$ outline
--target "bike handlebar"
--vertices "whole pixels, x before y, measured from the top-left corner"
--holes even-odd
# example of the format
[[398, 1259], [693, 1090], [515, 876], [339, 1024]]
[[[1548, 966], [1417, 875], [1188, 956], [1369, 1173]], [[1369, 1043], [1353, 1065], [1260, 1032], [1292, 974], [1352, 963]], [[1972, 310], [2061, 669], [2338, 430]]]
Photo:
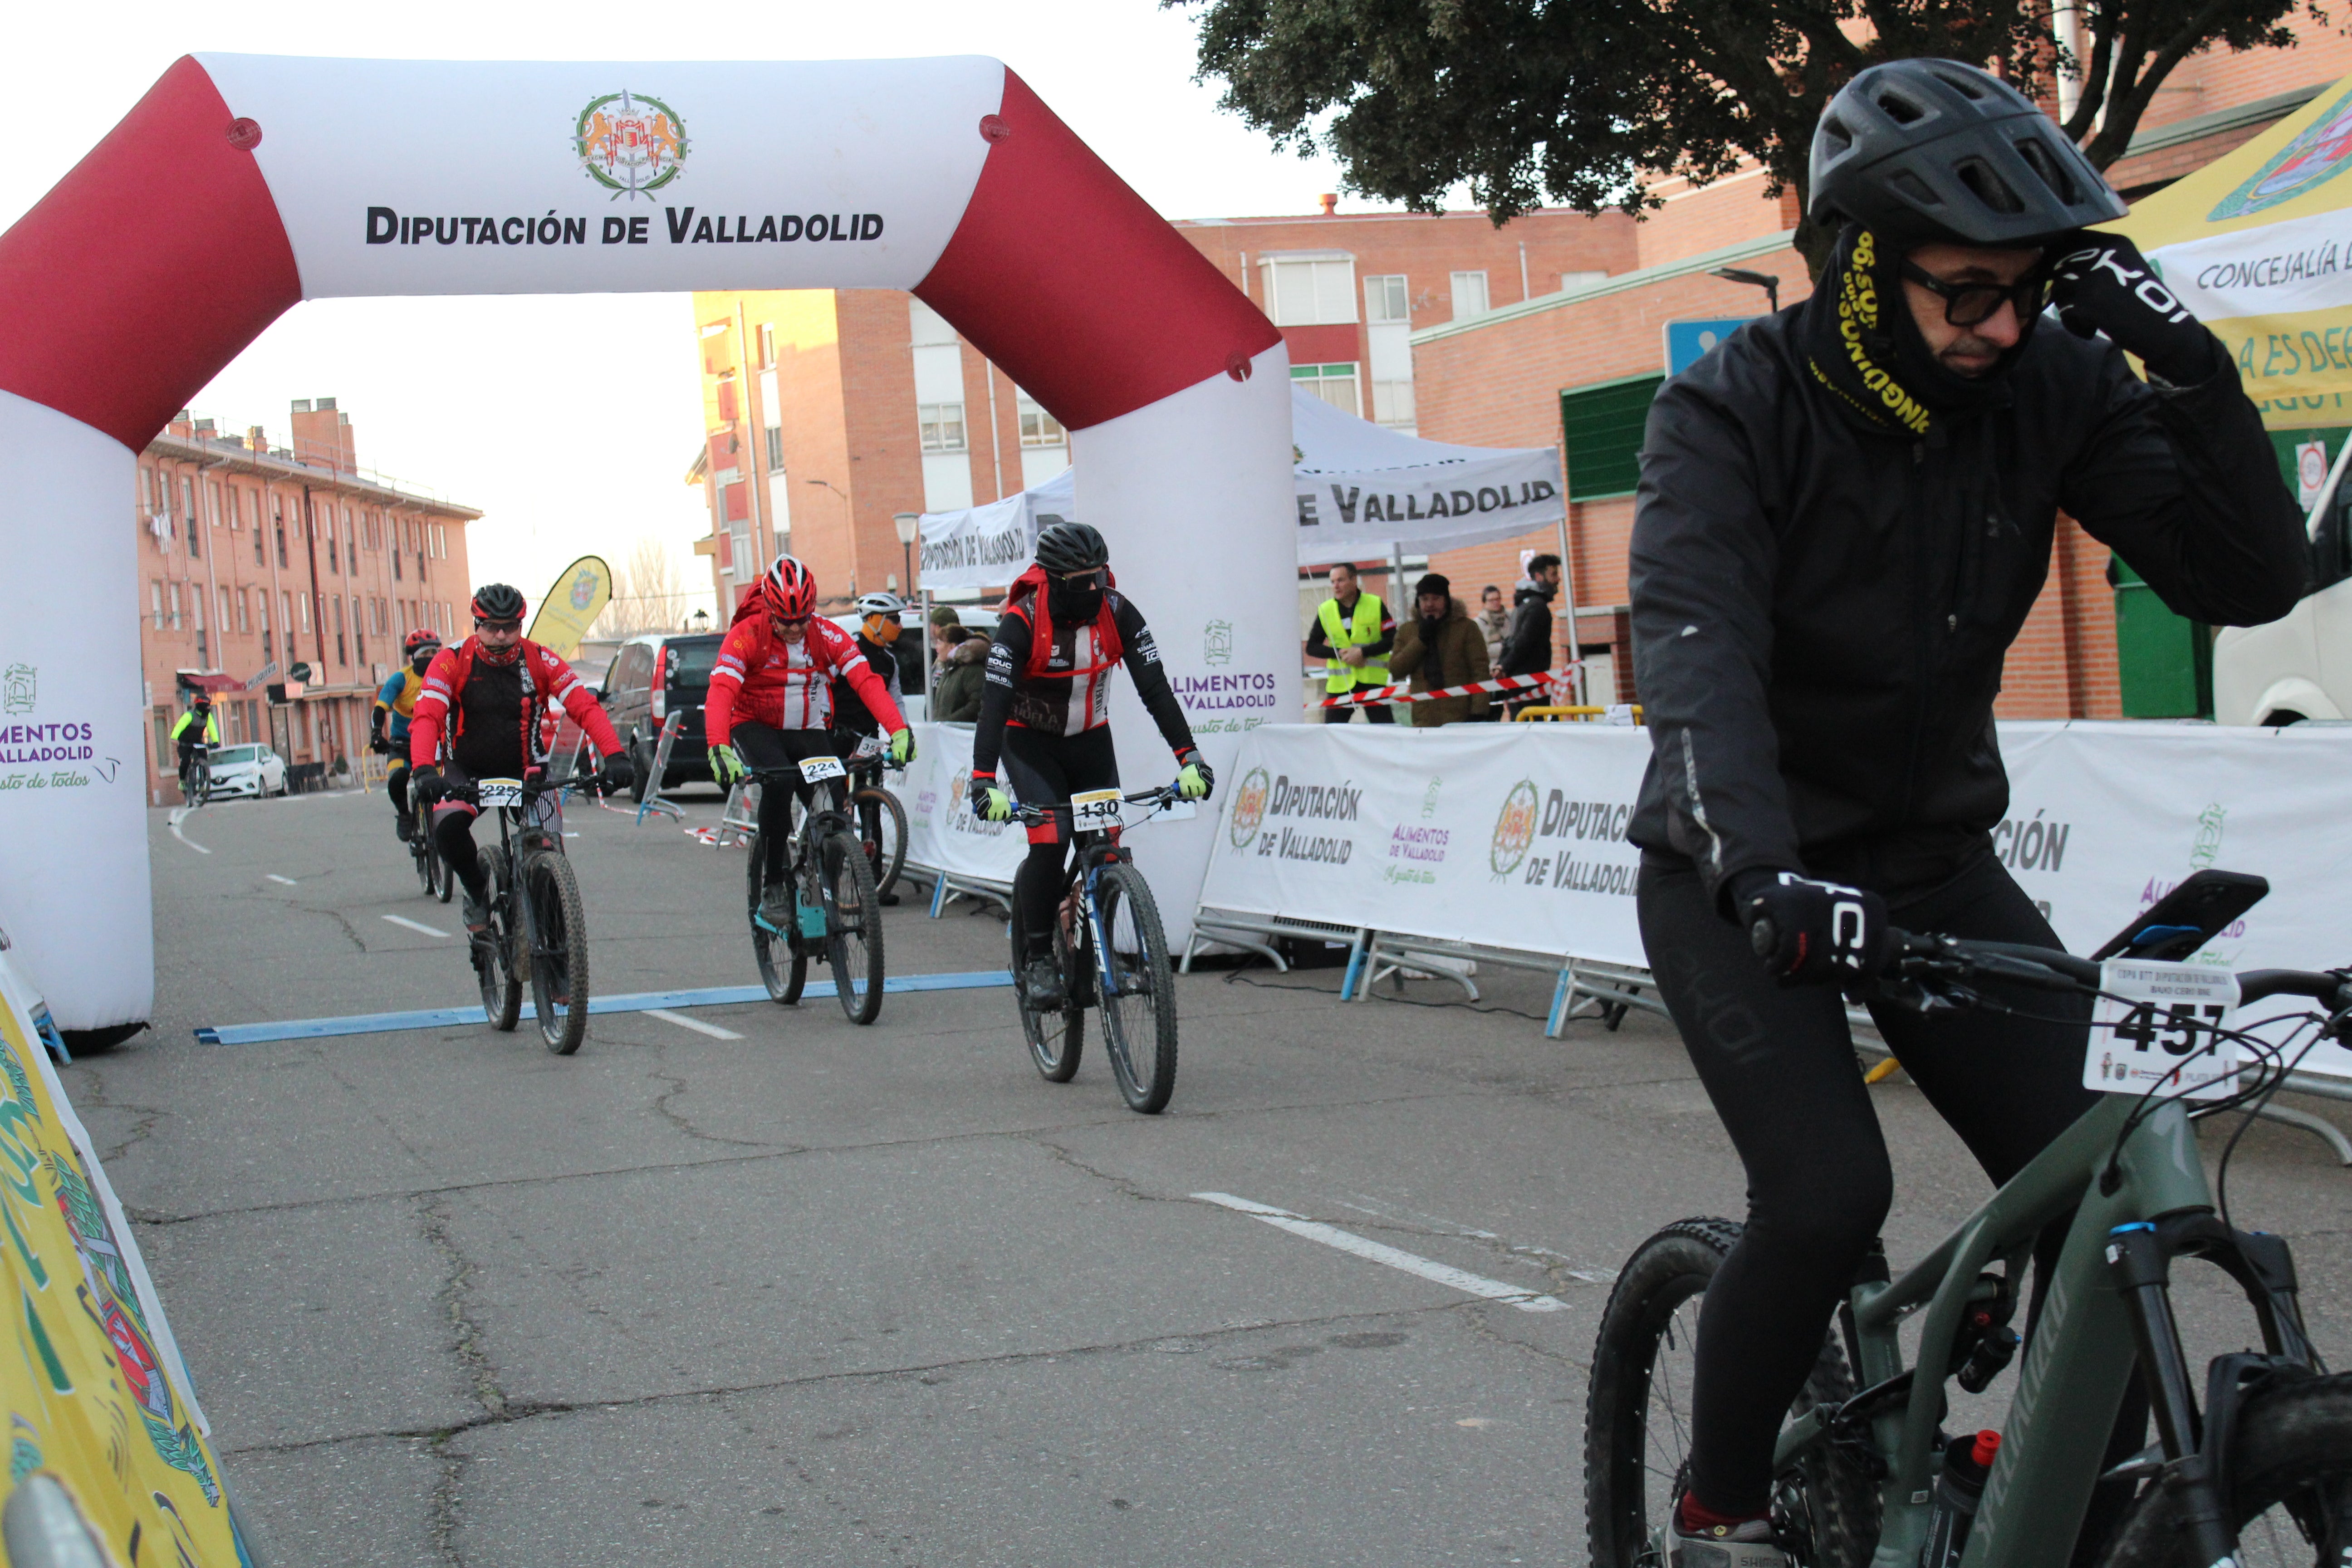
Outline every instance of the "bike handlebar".
[[[527, 778], [520, 781], [527, 800], [550, 793], [570, 789], [591, 787], [597, 776], [592, 773], [568, 774], [534, 780]], [[443, 774], [438, 781], [437, 798], [478, 804], [478, 784], [482, 781], [469, 780], [464, 781], [453, 780]]]
[[[1051, 819], [1054, 814], [1072, 809], [1071, 802], [1035, 804], [1015, 802], [1014, 817], [1024, 822], [1039, 824]], [[1120, 797], [1123, 804], [1151, 804], [1156, 808], [1173, 803], [1180, 797], [1173, 784], [1125, 795]]]
[[[2074, 992], [2096, 991], [2103, 976], [2100, 963], [2056, 950], [2031, 945], [1916, 934], [1894, 931], [1894, 953], [1881, 973], [1883, 978], [1927, 983], [1978, 977], [2005, 980], [2042, 989]], [[2237, 973], [2242, 1005], [2281, 995], [2303, 996], [2321, 1003], [2332, 1014], [2352, 1009], [2352, 971], [2312, 972], [2263, 968]]]

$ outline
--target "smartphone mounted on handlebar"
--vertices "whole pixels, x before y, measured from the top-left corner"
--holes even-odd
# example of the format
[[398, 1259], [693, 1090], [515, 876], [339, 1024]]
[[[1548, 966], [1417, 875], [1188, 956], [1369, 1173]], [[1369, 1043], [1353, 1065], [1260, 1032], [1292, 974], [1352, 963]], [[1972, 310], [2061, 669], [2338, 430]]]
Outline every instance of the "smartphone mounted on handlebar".
[[2267, 880], [2260, 876], [2206, 868], [2193, 873], [2089, 956], [2096, 963], [2117, 957], [2169, 961], [2186, 960], [2224, 931], [2270, 891]]

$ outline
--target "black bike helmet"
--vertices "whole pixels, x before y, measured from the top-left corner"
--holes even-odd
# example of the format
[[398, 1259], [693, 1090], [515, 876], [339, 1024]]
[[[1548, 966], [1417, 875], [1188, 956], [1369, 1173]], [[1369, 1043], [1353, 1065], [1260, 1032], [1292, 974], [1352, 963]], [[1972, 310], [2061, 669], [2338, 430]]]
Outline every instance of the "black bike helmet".
[[1035, 562], [1051, 574], [1058, 575], [1104, 566], [1108, 562], [1108, 547], [1098, 531], [1085, 523], [1064, 521], [1052, 524], [1040, 532], [1034, 553]]
[[2015, 89], [1982, 69], [1954, 60], [1914, 58], [1865, 68], [1839, 91], [1819, 121], [1810, 153], [1811, 217], [1819, 225], [1855, 222], [1899, 246], [1941, 241], [1977, 246], [2023, 247], [2125, 216], [2127, 206], [2049, 117]]
[[520, 622], [525, 612], [526, 603], [523, 595], [512, 586], [502, 584], [491, 584], [478, 589], [473, 597], [470, 610], [476, 621], [499, 622]]

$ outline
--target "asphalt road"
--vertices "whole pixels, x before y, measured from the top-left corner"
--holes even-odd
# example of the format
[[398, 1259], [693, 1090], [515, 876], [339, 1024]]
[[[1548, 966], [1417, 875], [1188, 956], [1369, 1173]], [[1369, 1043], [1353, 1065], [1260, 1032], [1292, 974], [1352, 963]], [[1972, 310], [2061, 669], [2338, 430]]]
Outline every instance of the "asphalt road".
[[[351, 795], [206, 807], [174, 834], [151, 816], [160, 967], [156, 1030], [66, 1075], [146, 1248], [235, 1484], [279, 1564], [1349, 1564], [1581, 1563], [1580, 1415], [1588, 1350], [1612, 1267], [1663, 1222], [1739, 1208], [1738, 1168], [1672, 1035], [1638, 1016], [1615, 1035], [1584, 1024], [1556, 1043], [1517, 1012], [1336, 1001], [1337, 973], [1199, 974], [1181, 982], [1183, 1064], [1173, 1107], [1156, 1120], [1126, 1110], [1096, 1049], [1070, 1086], [1045, 1085], [1027, 1063], [1003, 989], [889, 995], [875, 1026], [851, 1026], [832, 1000], [696, 1009], [725, 1039], [646, 1014], [599, 1016], [576, 1058], [479, 1026], [223, 1047], [195, 1044], [196, 1026], [473, 1003], [455, 909], [422, 900], [380, 798]], [[740, 917], [741, 851], [704, 848], [671, 825], [574, 805], [571, 848], [587, 900], [597, 993], [757, 983]], [[2352, 1361], [2352, 1181], [2307, 1134], [2258, 1126], [2231, 1172], [2239, 1215], [2294, 1238], [2315, 1337], [2338, 1366]], [[1898, 1081], [1874, 1090], [1899, 1165], [1890, 1250], [1912, 1256], [1981, 1197], [1984, 1183], [1916, 1093]], [[1001, 968], [1002, 924], [954, 910], [935, 922], [911, 897], [887, 931], [894, 974]], [[1268, 1205], [1561, 1304], [1535, 1311], [1339, 1250], [1194, 1194]], [[2236, 1346], [2247, 1331], [2218, 1293], [2189, 1291], [2184, 1308], [2199, 1353]], [[1496, 980], [1489, 1004], [1539, 1014], [1549, 988], [1533, 976]]]

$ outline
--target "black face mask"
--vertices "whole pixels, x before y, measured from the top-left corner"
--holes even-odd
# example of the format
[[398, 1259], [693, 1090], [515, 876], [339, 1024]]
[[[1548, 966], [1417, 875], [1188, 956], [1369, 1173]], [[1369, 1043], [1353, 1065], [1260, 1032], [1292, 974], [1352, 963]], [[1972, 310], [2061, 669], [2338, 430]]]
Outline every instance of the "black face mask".
[[1057, 578], [1049, 581], [1047, 601], [1049, 614], [1055, 622], [1068, 624], [1089, 623], [1099, 614], [1105, 594], [1100, 576], [1097, 575], [1075, 584]]
[[425, 674], [438, 649], [419, 651], [411, 660], [412, 668], [419, 675]]

